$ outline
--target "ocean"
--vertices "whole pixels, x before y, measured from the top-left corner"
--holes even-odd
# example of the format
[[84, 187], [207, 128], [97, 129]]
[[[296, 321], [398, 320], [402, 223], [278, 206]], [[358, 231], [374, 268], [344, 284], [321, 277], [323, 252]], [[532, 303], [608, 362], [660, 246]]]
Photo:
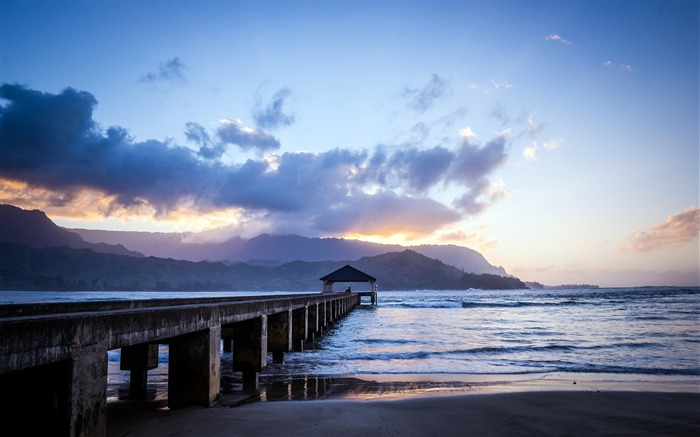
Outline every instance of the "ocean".
[[[526, 379], [551, 374], [575, 376], [596, 374], [610, 376], [618, 380], [644, 379], [655, 376], [700, 382], [700, 287], [644, 287], [639, 288], [492, 290], [441, 291], [437, 290], [379, 291], [378, 306], [365, 304], [352, 311], [321, 336], [310, 350], [286, 353], [282, 364], [271, 363], [261, 375], [261, 382], [273, 384], [285, 381], [319, 379], [380, 375], [422, 375], [447, 376], [468, 375], [495, 378], [517, 375]], [[122, 299], [168, 297], [243, 295], [247, 293], [3, 293], [1, 299], [3, 304], [32, 301], [112, 299], [115, 295]], [[110, 374], [108, 383], [113, 397], [128, 386], [128, 372], [119, 371], [119, 350], [109, 352]], [[160, 345], [159, 368], [149, 371], [149, 387], [163, 387], [167, 378], [167, 345]], [[232, 353], [222, 352], [222, 390], [235, 391], [238, 387], [237, 376], [231, 371]]]

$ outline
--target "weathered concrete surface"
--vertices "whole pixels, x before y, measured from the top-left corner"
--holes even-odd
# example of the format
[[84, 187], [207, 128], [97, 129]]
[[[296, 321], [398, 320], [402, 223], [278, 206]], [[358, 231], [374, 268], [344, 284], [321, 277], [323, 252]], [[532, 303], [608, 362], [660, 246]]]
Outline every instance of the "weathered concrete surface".
[[218, 398], [220, 386], [220, 349], [219, 345], [221, 329], [218, 325], [209, 329], [179, 336], [169, 342], [168, 383], [168, 405], [172, 408], [194, 404], [209, 407]]

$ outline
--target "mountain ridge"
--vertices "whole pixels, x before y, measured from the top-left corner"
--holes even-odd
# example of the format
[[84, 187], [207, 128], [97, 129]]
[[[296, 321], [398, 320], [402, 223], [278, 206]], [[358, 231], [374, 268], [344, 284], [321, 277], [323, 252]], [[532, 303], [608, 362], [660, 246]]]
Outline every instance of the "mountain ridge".
[[[271, 289], [290, 290], [305, 289], [322, 275], [351, 262], [358, 268], [383, 277], [383, 286], [395, 289], [417, 289], [465, 287], [476, 282], [476, 275], [483, 275], [487, 285], [499, 283], [507, 288], [526, 285], [487, 262], [483, 256], [474, 250], [457, 246], [428, 245], [409, 247], [335, 238], [312, 238], [295, 235], [278, 236], [265, 234], [246, 240], [237, 237], [227, 240], [226, 244], [185, 242], [192, 234], [127, 233], [131, 237], [142, 237], [142, 244], [153, 251], [162, 250], [162, 257], [127, 249], [125, 245], [86, 241], [79, 233], [58, 226], [40, 210], [26, 210], [10, 205], [0, 205], [0, 242], [3, 246], [2, 265], [3, 287], [92, 288], [136, 289], [140, 287], [151, 290], [175, 289]], [[189, 254], [198, 249], [209, 254], [229, 255], [223, 260], [199, 259], [195, 261], [179, 260], [171, 255], [179, 253]], [[116, 243], [124, 234], [112, 231], [98, 231], [90, 235], [111, 235], [110, 243]], [[253, 280], [251, 272], [266, 272]]]
[[58, 226], [41, 210], [27, 210], [8, 204], [0, 204], [0, 243], [17, 243], [36, 248], [67, 246], [76, 249], [91, 249], [99, 253], [111, 253], [141, 258], [145, 256], [141, 253], [129, 250], [121, 244], [92, 243], [84, 240], [79, 234]]
[[88, 241], [95, 242], [116, 243], [149, 256], [186, 260], [195, 262], [204, 260], [221, 261], [231, 264], [241, 262], [270, 266], [277, 265], [296, 260], [305, 261], [338, 261], [382, 254], [410, 249], [429, 257], [437, 259], [467, 272], [480, 274], [484, 273], [509, 276], [504, 268], [491, 265], [480, 253], [472, 249], [455, 245], [425, 245], [407, 246], [377, 243], [349, 239], [328, 237], [306, 237], [293, 234], [283, 235], [273, 235], [265, 233], [246, 240], [240, 237], [233, 237], [219, 243], [205, 243], [187, 242], [193, 235], [185, 233], [158, 233], [131, 231], [111, 231], [71, 229]]

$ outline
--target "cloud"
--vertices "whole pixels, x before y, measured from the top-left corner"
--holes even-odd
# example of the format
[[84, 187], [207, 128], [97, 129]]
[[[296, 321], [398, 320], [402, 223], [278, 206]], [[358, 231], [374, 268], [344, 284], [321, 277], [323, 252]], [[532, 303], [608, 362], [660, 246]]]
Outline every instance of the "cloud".
[[[245, 128], [239, 120], [223, 120], [217, 129], [208, 130], [198, 123], [186, 123], [185, 136], [196, 148], [155, 140], [135, 141], [125, 128], [114, 126], [103, 130], [92, 118], [97, 101], [92, 94], [68, 88], [56, 94], [39, 92], [20, 85], [3, 84], [0, 88], [0, 118], [3, 128], [0, 132], [0, 170], [3, 193], [49, 203], [64, 208], [90, 207], [95, 198], [95, 211], [108, 215], [118, 211], [128, 217], [127, 211], [149, 212], [160, 218], [196, 212], [237, 211], [237, 216], [260, 229], [272, 226], [287, 226], [291, 223], [307, 235], [321, 232], [398, 233], [411, 236], [431, 233], [468, 215], [476, 214], [504, 196], [505, 190], [490, 181], [492, 173], [507, 160], [507, 136], [499, 136], [481, 145], [470, 134], [455, 140], [453, 144], [422, 148], [414, 145], [378, 146], [371, 150], [353, 150], [337, 148], [318, 153], [300, 152], [268, 153], [281, 147], [279, 141], [258, 128]], [[449, 186], [458, 192], [451, 206], [427, 197], [431, 189]], [[230, 154], [224, 162], [221, 157], [230, 145], [259, 152], [255, 157], [232, 163]]]
[[560, 43], [566, 45], [570, 45], [573, 43], [572, 42], [561, 37], [560, 35], [556, 34], [551, 34], [545, 37], [545, 41], [552, 41]]
[[503, 104], [499, 102], [495, 102], [491, 112], [491, 116], [501, 121], [503, 125], [509, 124], [512, 120], [507, 111], [507, 110]]
[[553, 150], [559, 147], [564, 143], [564, 139], [560, 138], [556, 138], [558, 139], [551, 139], [545, 142], [543, 145], [544, 148], [549, 150]]
[[416, 198], [398, 195], [394, 193], [382, 191], [374, 194], [358, 193], [346, 197], [332, 208], [316, 216], [315, 227], [322, 231], [331, 233], [350, 232], [367, 235], [404, 234], [410, 238], [420, 234], [429, 234], [443, 226], [457, 221], [462, 217], [457, 212], [440, 203], [428, 198]]
[[186, 123], [185, 133], [187, 140], [192, 142], [200, 146], [199, 151], [199, 155], [206, 159], [219, 159], [225, 150], [224, 143], [214, 143], [206, 129], [202, 126], [193, 122]]
[[140, 82], [147, 82], [147, 83], [160, 81], [179, 82], [185, 81], [184, 71], [187, 67], [179, 57], [175, 57], [160, 63], [158, 67], [155, 71], [151, 71], [147, 73], [140, 78]]
[[226, 150], [228, 145], [236, 145], [243, 151], [253, 150], [261, 153], [267, 151], [279, 149], [280, 143], [275, 137], [266, 133], [260, 129], [244, 127], [240, 120], [219, 119], [220, 126], [214, 132], [212, 137], [206, 129], [198, 123], [190, 122], [186, 124], [185, 133], [187, 140], [199, 146], [198, 154], [205, 159], [219, 159]]
[[[631, 64], [620, 64], [619, 66], [621, 70], [623, 70], [627, 72], [632, 72], [633, 68]], [[604, 67], [609, 68], [613, 66], [614, 65], [612, 61], [613, 60], [606, 60], [603, 64]]]
[[528, 160], [533, 161], [537, 160], [537, 146], [535, 142], [533, 142], [531, 146], [527, 147], [523, 150], [523, 157], [527, 159]]
[[257, 107], [253, 112], [253, 118], [257, 126], [263, 129], [272, 129], [283, 126], [289, 126], [295, 122], [295, 116], [286, 114], [283, 110], [284, 101], [291, 95], [291, 90], [287, 88], [283, 88], [276, 92], [270, 101], [265, 107], [261, 107], [260, 103], [258, 103]]
[[697, 206], [692, 206], [678, 213], [669, 215], [665, 223], [659, 224], [652, 227], [647, 231], [635, 230], [621, 247], [621, 251], [626, 252], [651, 252], [665, 247], [681, 245], [697, 239], [700, 232], [700, 210]]
[[496, 90], [500, 90], [501, 88], [506, 89], [512, 88], [514, 86], [508, 82], [507, 79], [502, 81], [498, 82], [492, 79], [491, 81], [493, 86]]
[[476, 138], [477, 136], [473, 131], [471, 127], [467, 127], [459, 130], [459, 134], [461, 138], [464, 138], [468, 140], [471, 139]]
[[[525, 117], [525, 129], [517, 136], [525, 136], [529, 138], [530, 142], [530, 146], [524, 148], [522, 154], [524, 158], [530, 161], [536, 161], [538, 158], [539, 145], [538, 147], [538, 139], [545, 126], [544, 124], [536, 123], [534, 115], [530, 114]], [[547, 150], [552, 150], [558, 148], [563, 143], [563, 139], [559, 138], [560, 139], [551, 139], [545, 142], [541, 145]]]
[[507, 158], [506, 148], [507, 142], [507, 136], [499, 136], [480, 147], [471, 143], [469, 139], [463, 138], [461, 146], [458, 150], [447, 175], [448, 180], [458, 183], [465, 189], [464, 193], [452, 203], [459, 210], [468, 215], [475, 215], [480, 213], [494, 202], [503, 197], [496, 191], [490, 191], [491, 186], [488, 177], [493, 171], [505, 163]]
[[398, 175], [398, 179], [405, 182], [412, 191], [419, 193], [425, 192], [443, 178], [444, 174], [454, 159], [454, 153], [443, 147], [437, 146], [431, 149], [423, 150], [415, 148], [407, 148], [396, 152], [392, 155], [387, 164], [387, 169]]
[[259, 128], [250, 128], [242, 126], [241, 120], [219, 119], [221, 125], [217, 130], [217, 137], [223, 143], [238, 145], [242, 150], [256, 150], [260, 152], [279, 149], [280, 145], [279, 141], [273, 136], [269, 135]]
[[433, 74], [430, 81], [422, 88], [418, 89], [410, 88], [405, 88], [402, 93], [402, 96], [408, 100], [408, 107], [413, 110], [419, 113], [424, 113], [433, 106], [435, 102], [446, 95], [448, 91], [448, 85], [446, 80], [441, 78], [437, 74]]
[[498, 245], [498, 241], [493, 237], [484, 235], [486, 229], [480, 229], [479, 232], [470, 233], [470, 234], [460, 230], [453, 232], [440, 235], [439, 240], [449, 244], [460, 244], [469, 247], [475, 247], [482, 251], [487, 251], [494, 248]]

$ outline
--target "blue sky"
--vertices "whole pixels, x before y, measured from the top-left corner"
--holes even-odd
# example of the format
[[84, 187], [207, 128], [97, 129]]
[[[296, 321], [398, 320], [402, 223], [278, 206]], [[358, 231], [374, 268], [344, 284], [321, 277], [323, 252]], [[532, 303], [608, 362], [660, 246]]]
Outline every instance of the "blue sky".
[[283, 1], [275, 2], [143, 1], [3, 1], [1, 5], [2, 202], [43, 210], [62, 227], [197, 232], [196, 238], [213, 239], [269, 233], [343, 237], [406, 244], [456, 244], [471, 247], [519, 278], [548, 284], [589, 283], [614, 286], [700, 283], [699, 215], [699, 2], [401, 1]]

